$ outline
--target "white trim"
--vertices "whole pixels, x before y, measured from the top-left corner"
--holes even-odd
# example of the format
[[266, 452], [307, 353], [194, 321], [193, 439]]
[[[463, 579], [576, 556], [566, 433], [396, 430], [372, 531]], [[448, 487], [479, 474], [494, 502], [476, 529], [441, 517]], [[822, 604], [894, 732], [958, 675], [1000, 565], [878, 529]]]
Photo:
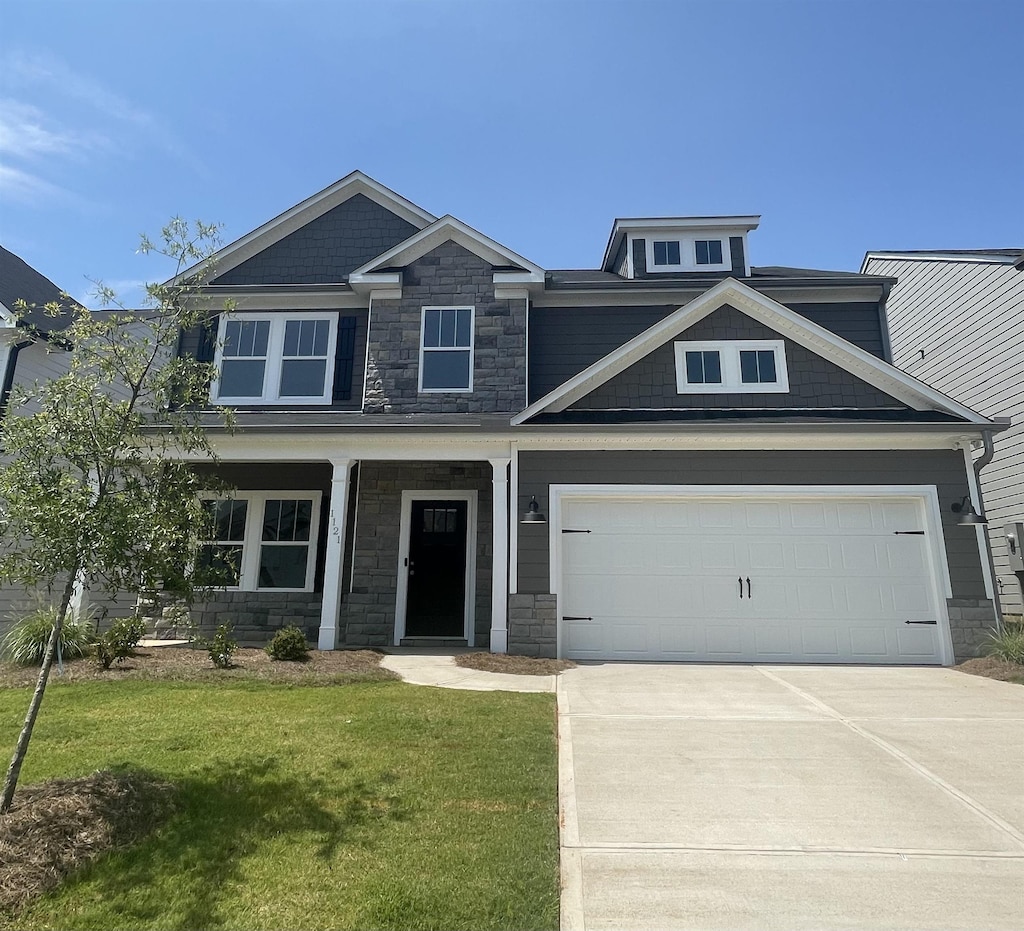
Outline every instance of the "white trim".
[[[474, 380], [475, 356], [475, 307], [470, 305], [454, 306], [440, 306], [428, 305], [421, 307], [418, 365], [418, 390], [419, 394], [472, 393]], [[444, 310], [469, 311], [471, 320], [468, 346], [450, 346], [427, 347], [424, 342], [426, 313], [430, 311], [446, 311]], [[447, 387], [425, 388], [423, 384], [425, 354], [435, 352], [455, 352], [458, 351], [468, 352], [469, 358], [468, 385], [464, 387]]]
[[519, 451], [517, 441], [512, 441], [511, 450], [509, 489], [509, 594], [516, 594], [518, 590], [518, 559], [519, 537]]
[[813, 352], [829, 360], [882, 391], [918, 410], [935, 409], [962, 417], [972, 424], [991, 425], [992, 421], [773, 300], [730, 276], [711, 288], [700, 297], [680, 308], [587, 368], [512, 418], [512, 426], [521, 425], [541, 411], [560, 412], [645, 356], [726, 304], [765, 324]]
[[938, 494], [935, 485], [684, 485], [552, 484], [549, 488], [549, 564], [550, 592], [556, 595], [556, 652], [558, 657], [563, 657], [562, 604], [562, 561], [561, 557], [562, 503], [564, 499], [574, 497], [732, 497], [736, 498], [769, 497], [783, 498], [888, 497], [916, 498], [920, 501], [927, 545], [930, 554], [929, 569], [938, 621], [940, 661], [944, 666], [953, 663], [953, 649], [946, 600], [953, 595], [945, 548]]
[[[723, 234], [717, 237], [706, 232], [698, 231], [691, 235], [682, 234], [655, 240], [651, 234], [645, 240], [648, 274], [682, 271], [691, 272], [711, 272], [731, 270], [731, 253], [728, 235]], [[680, 260], [679, 264], [669, 264], [659, 265], [654, 262], [654, 245], [656, 241], [669, 243], [674, 242], [679, 246]], [[699, 241], [719, 242], [722, 252], [722, 261], [718, 263], [698, 264], [696, 254], [696, 243]]]
[[[216, 373], [211, 383], [210, 394], [211, 401], [218, 404], [239, 405], [271, 405], [294, 404], [325, 405], [333, 403], [333, 393], [339, 313], [269, 313], [251, 312], [222, 314], [220, 320], [222, 331], [218, 335], [214, 360]], [[329, 326], [326, 356], [311, 356], [310, 359], [325, 358], [324, 389], [320, 396], [282, 396], [280, 392], [286, 324], [292, 321], [327, 321]], [[219, 390], [226, 338], [223, 331], [231, 322], [269, 321], [270, 326], [266, 356], [251, 358], [264, 360], [263, 388], [261, 396], [219, 396]]]
[[[985, 589], [986, 597], [996, 603], [995, 586], [991, 556], [990, 545], [986, 531], [987, 525], [977, 523], [974, 527], [977, 538], [977, 543]], [[967, 443], [962, 450], [971, 502], [977, 514], [984, 514], [977, 473], [975, 472], [972, 451]]]
[[[741, 393], [786, 393], [790, 391], [784, 340], [732, 340], [690, 341], [680, 340], [674, 342], [677, 393], [711, 395]], [[688, 383], [686, 373], [685, 354], [690, 351], [717, 352], [719, 356], [722, 382], [718, 383]], [[741, 380], [740, 352], [752, 350], [772, 351], [775, 361], [776, 381], [749, 383]]]
[[17, 325], [17, 316], [11, 311], [0, 301], [0, 328], [15, 328]]
[[402, 490], [401, 509], [395, 616], [394, 646], [398, 646], [405, 636], [408, 587], [408, 560], [410, 544], [411, 516], [412, 502], [416, 500], [446, 500], [467, 501], [465, 599], [464, 636], [469, 646], [474, 646], [475, 599], [476, 595], [477, 512], [478, 491], [474, 490], [433, 489], [429, 490]]
[[[649, 307], [652, 303], [684, 305], [707, 291], [706, 280], [686, 286], [676, 279], [660, 279], [656, 278], [635, 279], [635, 287], [582, 287], [569, 290], [556, 289], [535, 294], [532, 302], [537, 309], [583, 307], [587, 308], [604, 305]], [[801, 288], [771, 283], [772, 279], [758, 280], [756, 290], [783, 304], [873, 302], [880, 300], [883, 287], [875, 280], [858, 286], [839, 285]]]
[[340, 459], [332, 461], [331, 493], [328, 518], [328, 529], [325, 546], [324, 577], [320, 626], [318, 634], [318, 650], [334, 650], [337, 646], [337, 624], [341, 609], [348, 497], [352, 460]]
[[7, 370], [10, 360], [10, 344], [2, 339], [0, 339], [0, 393], [6, 383], [7, 374]]
[[993, 253], [986, 253], [982, 250], [978, 250], [979, 254], [967, 254], [952, 252], [945, 252], [941, 251], [931, 252], [866, 252], [861, 268], [863, 274], [870, 260], [899, 261], [941, 261], [971, 264], [985, 264], [1016, 265], [1021, 259], [1022, 253], [1017, 253], [1015, 257]]
[[[494, 265], [520, 265], [528, 274], [519, 273], [519, 283], [535, 282], [544, 283], [544, 269], [450, 215], [446, 215], [398, 245], [353, 271], [349, 276], [349, 282], [354, 286], [366, 276], [382, 268], [407, 265], [448, 241], [453, 241]], [[509, 273], [501, 272], [503, 280], [507, 282]]]
[[[200, 544], [240, 545], [242, 549], [242, 559], [239, 576], [239, 585], [221, 587], [217, 590], [271, 593], [311, 593], [314, 589], [315, 571], [317, 559], [322, 492], [314, 489], [258, 490], [245, 489], [227, 493], [202, 493], [198, 496], [204, 501], [230, 500], [247, 502], [245, 527], [242, 541], [223, 541], [201, 540]], [[263, 541], [262, 534], [266, 504], [268, 500], [310, 500], [312, 504], [309, 541], [281, 541], [282, 545], [307, 546], [307, 558], [305, 583], [303, 587], [259, 587], [259, 569], [262, 544], [275, 545], [275, 541]]]
[[494, 653], [508, 653], [508, 605], [509, 583], [509, 484], [510, 458], [490, 459], [492, 470], [492, 547], [490, 651]]
[[[216, 268], [215, 275], [221, 275], [358, 194], [362, 194], [420, 230], [437, 220], [434, 216], [363, 173], [356, 170], [221, 249], [211, 259]], [[191, 266], [165, 284], [176, 285], [193, 277], [203, 263]]]

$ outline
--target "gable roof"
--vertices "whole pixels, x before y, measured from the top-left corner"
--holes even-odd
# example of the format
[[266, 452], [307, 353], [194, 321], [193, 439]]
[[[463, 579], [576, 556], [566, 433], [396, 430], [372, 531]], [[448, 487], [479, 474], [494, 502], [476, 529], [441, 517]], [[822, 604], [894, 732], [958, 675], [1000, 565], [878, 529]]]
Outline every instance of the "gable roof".
[[534, 263], [497, 242], [450, 215], [445, 215], [396, 246], [352, 272], [349, 277], [350, 283], [362, 276], [406, 266], [449, 240], [453, 241], [494, 265], [506, 270], [521, 270], [528, 273], [531, 280], [544, 281], [544, 270]]
[[866, 252], [861, 267], [862, 271], [867, 268], [868, 263], [873, 259], [882, 260], [888, 259], [903, 260], [970, 262], [1005, 264], [1020, 266], [1024, 259], [1024, 249], [1017, 247], [1009, 248], [977, 249], [904, 250], [878, 250]]
[[[357, 170], [315, 194], [242, 237], [219, 250], [212, 258], [219, 276], [230, 270], [358, 194], [362, 194], [420, 230], [436, 221], [434, 216], [363, 173]], [[190, 267], [169, 281], [169, 285], [179, 284], [193, 276], [200, 265]]]
[[613, 351], [526, 408], [512, 419], [512, 425], [520, 425], [543, 412], [560, 412], [659, 347], [671, 340], [720, 307], [727, 304], [768, 326], [916, 410], [937, 410], [952, 414], [972, 423], [991, 424], [990, 420], [732, 277], [727, 278]]
[[[24, 326], [43, 334], [64, 330], [71, 323], [70, 314], [53, 317], [44, 310], [45, 304], [64, 301], [64, 292], [50, 280], [30, 266], [22, 258], [0, 246], [0, 327]], [[20, 299], [34, 306], [22, 315], [15, 315], [15, 306]]]

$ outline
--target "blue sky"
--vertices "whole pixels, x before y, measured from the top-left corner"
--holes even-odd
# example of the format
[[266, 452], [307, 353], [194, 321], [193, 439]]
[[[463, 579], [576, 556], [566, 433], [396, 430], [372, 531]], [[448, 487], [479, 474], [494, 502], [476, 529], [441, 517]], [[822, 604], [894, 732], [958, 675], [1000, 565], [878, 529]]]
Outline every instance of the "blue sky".
[[436, 215], [451, 213], [545, 267], [596, 267], [615, 216], [762, 214], [761, 228], [750, 236], [753, 262], [856, 270], [866, 249], [1024, 247], [1024, 124], [1019, 111], [1024, 79], [1024, 5], [1014, 0], [947, 3], [935, 0], [740, 2], [732, 0], [556, 0], [522, 2], [189, 0], [1, 0], [0, 28], [0, 242], [80, 299], [98, 277], [134, 302], [139, 281], [164, 277], [166, 266], [135, 254], [140, 233], [155, 233], [173, 214], [220, 223], [229, 242], [358, 167]]

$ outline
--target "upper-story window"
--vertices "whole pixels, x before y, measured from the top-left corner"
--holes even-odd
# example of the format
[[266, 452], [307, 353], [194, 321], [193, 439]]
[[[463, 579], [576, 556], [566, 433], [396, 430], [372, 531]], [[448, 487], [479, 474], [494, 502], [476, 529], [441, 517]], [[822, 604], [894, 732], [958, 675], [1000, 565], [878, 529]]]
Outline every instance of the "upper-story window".
[[724, 239], [695, 238], [691, 235], [682, 235], [677, 238], [658, 238], [653, 236], [646, 239], [647, 269], [651, 272], [695, 271], [730, 271], [731, 267]]
[[674, 344], [675, 350], [677, 391], [681, 394], [748, 393], [787, 393], [789, 389], [784, 340], [734, 340], [730, 341], [678, 341]]
[[238, 314], [227, 315], [223, 320], [223, 328], [215, 359], [218, 374], [213, 386], [213, 400], [229, 403], [295, 403], [322, 404], [331, 402], [337, 330], [337, 315], [313, 314]]
[[474, 332], [474, 307], [423, 307], [422, 312], [419, 375], [419, 391], [424, 392], [472, 392]]

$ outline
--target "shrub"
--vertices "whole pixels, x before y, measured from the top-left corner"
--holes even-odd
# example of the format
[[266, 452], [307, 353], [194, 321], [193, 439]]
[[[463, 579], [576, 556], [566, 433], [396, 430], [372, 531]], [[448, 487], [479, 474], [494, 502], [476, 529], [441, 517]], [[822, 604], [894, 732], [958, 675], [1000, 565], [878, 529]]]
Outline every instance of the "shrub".
[[279, 630], [265, 647], [265, 651], [273, 660], [288, 661], [302, 661], [308, 659], [308, 648], [304, 633], [297, 627], [292, 624]]
[[215, 667], [225, 669], [231, 667], [231, 657], [237, 648], [237, 642], [231, 635], [231, 626], [226, 624], [219, 625], [213, 638], [202, 641], [202, 645], [208, 652], [211, 660]]
[[1024, 665], [1024, 626], [1013, 624], [1015, 625], [1006, 625], [1000, 630], [993, 631], [990, 635], [987, 647], [988, 654], [1006, 661]]
[[96, 651], [97, 661], [103, 669], [109, 669], [114, 662], [120, 663], [130, 656], [146, 632], [146, 624], [140, 617], [117, 619], [111, 626], [100, 638], [96, 645]]
[[[0, 654], [20, 665], [41, 665], [57, 616], [57, 609], [49, 605], [41, 605], [29, 614], [16, 622], [0, 644]], [[91, 625], [87, 618], [76, 619], [69, 616], [62, 625], [59, 646], [59, 655], [65, 659], [77, 658], [86, 655], [92, 643]]]

